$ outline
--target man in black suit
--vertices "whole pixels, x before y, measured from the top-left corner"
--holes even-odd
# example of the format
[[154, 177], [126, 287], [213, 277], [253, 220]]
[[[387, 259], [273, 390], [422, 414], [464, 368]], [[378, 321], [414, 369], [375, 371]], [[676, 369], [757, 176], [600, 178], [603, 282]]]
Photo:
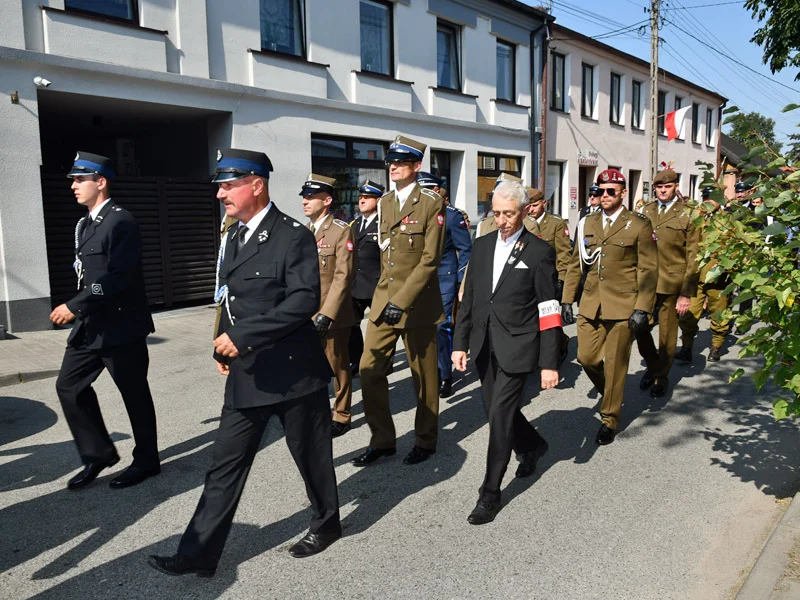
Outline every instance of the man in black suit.
[[542, 389], [551, 389], [559, 383], [557, 369], [561, 328], [560, 306], [556, 293], [555, 251], [549, 244], [527, 231], [523, 224], [528, 198], [525, 188], [517, 182], [504, 182], [494, 189], [492, 207], [498, 230], [475, 240], [465, 286], [465, 293], [457, 321], [452, 359], [456, 370], [466, 372], [468, 348], [473, 357], [482, 385], [482, 393], [487, 410], [490, 430], [486, 472], [477, 505], [468, 518], [469, 523], [478, 525], [492, 521], [501, 508], [501, 484], [513, 449], [521, 458], [516, 477], [530, 476], [535, 470], [537, 460], [547, 451], [548, 444], [529, 423], [520, 410], [521, 396], [528, 373], [540, 366]]
[[156, 416], [147, 378], [149, 362], [146, 337], [155, 330], [146, 297], [141, 261], [142, 245], [138, 227], [132, 215], [111, 200], [109, 186], [114, 177], [110, 158], [79, 151], [67, 177], [72, 179], [72, 189], [78, 203], [86, 207], [90, 212], [78, 222], [75, 232], [75, 265], [79, 293], [53, 310], [49, 318], [56, 326], [74, 322], [55, 388], [85, 468], [68, 481], [68, 489], [79, 489], [93, 482], [101, 471], [117, 463], [119, 457], [106, 429], [92, 384], [106, 368], [119, 389], [129, 416], [135, 442], [132, 466], [110, 481], [110, 487], [117, 489], [133, 486], [160, 472], [157, 444]]
[[352, 373], [356, 376], [363, 351], [363, 337], [360, 324], [366, 311], [371, 305], [373, 294], [380, 278], [381, 266], [380, 250], [378, 246], [377, 202], [386, 189], [382, 185], [367, 179], [359, 189], [359, 206], [360, 215], [350, 224], [356, 239], [356, 273], [351, 292], [357, 323], [352, 329], [348, 347]]
[[602, 192], [598, 186], [592, 185], [589, 189], [589, 204], [581, 208], [579, 212], [579, 220], [590, 214], [601, 211], [600, 198]]
[[287, 445], [304, 480], [312, 511], [310, 532], [288, 550], [296, 559], [318, 553], [341, 537], [337, 489], [332, 457], [331, 417], [327, 388], [332, 374], [312, 320], [320, 305], [320, 279], [316, 242], [311, 231], [283, 213], [269, 200], [268, 181], [272, 166], [265, 153], [231, 149], [219, 151], [214, 182], [220, 184], [217, 196], [224, 204], [227, 215], [239, 219], [240, 225], [232, 228], [220, 253], [217, 300], [223, 307], [213, 355], [219, 372], [227, 377], [223, 409], [211, 465], [198, 506], [179, 544], [177, 554], [171, 557], [149, 556], [150, 566], [171, 576], [192, 573], [206, 577], [213, 576], [231, 526], [247, 477], [269, 419], [276, 415], [284, 428]]

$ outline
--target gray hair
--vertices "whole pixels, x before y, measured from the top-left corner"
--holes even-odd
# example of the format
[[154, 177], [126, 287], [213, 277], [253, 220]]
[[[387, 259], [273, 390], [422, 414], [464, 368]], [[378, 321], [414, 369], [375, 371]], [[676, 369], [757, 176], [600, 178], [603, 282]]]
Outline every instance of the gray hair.
[[502, 181], [494, 190], [493, 197], [501, 197], [507, 200], [511, 200], [516, 202], [520, 210], [525, 209], [529, 202], [529, 197], [527, 191], [523, 185], [514, 181]]

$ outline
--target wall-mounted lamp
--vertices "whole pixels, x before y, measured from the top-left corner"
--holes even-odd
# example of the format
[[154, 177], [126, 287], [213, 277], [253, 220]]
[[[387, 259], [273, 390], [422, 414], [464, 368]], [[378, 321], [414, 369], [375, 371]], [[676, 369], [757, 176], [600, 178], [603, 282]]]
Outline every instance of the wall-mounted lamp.
[[38, 75], [33, 78], [33, 83], [38, 87], [48, 87], [51, 85], [51, 81], [48, 80]]

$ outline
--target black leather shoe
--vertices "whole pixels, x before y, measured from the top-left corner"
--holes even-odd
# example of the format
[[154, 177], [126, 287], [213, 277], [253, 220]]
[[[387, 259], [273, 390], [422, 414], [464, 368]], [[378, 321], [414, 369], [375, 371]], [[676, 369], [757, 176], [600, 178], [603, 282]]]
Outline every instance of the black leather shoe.
[[161, 472], [160, 467], [150, 469], [146, 469], [132, 465], [131, 466], [109, 482], [109, 487], [113, 489], [121, 489], [134, 486], [142, 482], [148, 478], [157, 475]]
[[439, 398], [445, 398], [449, 397], [453, 395], [452, 384], [452, 378], [448, 378], [441, 381], [439, 389]]
[[667, 393], [669, 380], [665, 377], [657, 377], [655, 382], [650, 392], [651, 397], [656, 398], [663, 397]]
[[434, 450], [425, 449], [415, 445], [407, 456], [403, 459], [403, 463], [407, 465], [414, 465], [425, 461], [436, 452]]
[[343, 423], [336, 421], [332, 421], [331, 429], [332, 437], [334, 438], [339, 437], [350, 431], [351, 427], [351, 423]]
[[198, 577], [209, 578], [214, 576], [216, 569], [216, 565], [211, 565], [202, 562], [196, 559], [192, 559], [176, 555], [169, 557], [150, 555], [148, 558], [148, 564], [153, 568], [163, 573], [174, 576], [180, 576], [190, 574], [196, 574]]
[[682, 347], [674, 356], [675, 360], [686, 363], [692, 363], [692, 349], [687, 347]]
[[518, 478], [523, 478], [532, 475], [535, 471], [538, 460], [546, 453], [549, 447], [548, 442], [544, 441], [533, 450], [520, 455], [520, 463], [516, 471], [515, 476]]
[[362, 454], [351, 460], [351, 464], [354, 466], [361, 467], [367, 466], [374, 463], [383, 457], [393, 456], [397, 451], [394, 449], [380, 449], [368, 447]]
[[609, 427], [605, 424], [602, 424], [596, 436], [595, 441], [597, 445], [606, 445], [610, 444], [615, 440], [616, 430]]
[[475, 507], [468, 517], [468, 521], [470, 524], [477, 525], [486, 524], [494, 520], [501, 508], [501, 503], [499, 502], [494, 503], [488, 502], [478, 501]]
[[655, 382], [655, 377], [646, 371], [643, 376], [640, 382], [639, 386], [641, 390], [645, 390], [650, 388]]
[[708, 361], [712, 362], [716, 362], [720, 361], [721, 356], [720, 355], [720, 348], [712, 346], [709, 351]]
[[289, 553], [295, 558], [302, 558], [314, 555], [323, 551], [342, 536], [341, 531], [335, 533], [325, 534], [321, 533], [317, 534], [308, 533], [300, 540], [289, 549]]
[[67, 484], [68, 489], [73, 490], [79, 489], [88, 485], [96, 479], [102, 470], [113, 466], [118, 463], [120, 459], [118, 455], [104, 462], [94, 462], [85, 465], [82, 471], [77, 474], [70, 479]]

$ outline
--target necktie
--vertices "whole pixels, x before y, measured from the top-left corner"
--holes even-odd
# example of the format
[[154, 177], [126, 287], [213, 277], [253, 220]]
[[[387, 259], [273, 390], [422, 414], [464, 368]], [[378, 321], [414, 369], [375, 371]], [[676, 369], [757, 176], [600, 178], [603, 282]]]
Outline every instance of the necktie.
[[316, 232], [316, 228], [314, 224], [312, 224], [311, 227], [311, 231], [314, 236]]
[[233, 258], [235, 259], [245, 244], [246, 239], [247, 225], [241, 225], [237, 231], [235, 239], [235, 243], [233, 247]]
[[365, 230], [366, 226], [366, 219], [362, 218], [360, 231], [362, 232]]
[[608, 232], [610, 229], [612, 221], [610, 217], [606, 217], [605, 222], [604, 233], [608, 233]]
[[89, 215], [86, 220], [82, 229], [81, 234], [81, 240], [85, 239], [86, 236], [89, 229], [93, 223], [94, 222], [91, 216], [92, 215]]
[[666, 204], [660, 204], [659, 209], [659, 214], [660, 216], [664, 214], [666, 210]]

